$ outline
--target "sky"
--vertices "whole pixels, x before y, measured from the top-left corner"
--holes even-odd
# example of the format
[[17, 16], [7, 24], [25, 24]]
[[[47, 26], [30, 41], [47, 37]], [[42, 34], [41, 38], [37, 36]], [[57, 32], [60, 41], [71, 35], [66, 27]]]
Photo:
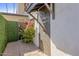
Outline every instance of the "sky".
[[17, 5], [16, 3], [0, 3], [0, 12], [5, 12], [12, 13], [16, 13]]

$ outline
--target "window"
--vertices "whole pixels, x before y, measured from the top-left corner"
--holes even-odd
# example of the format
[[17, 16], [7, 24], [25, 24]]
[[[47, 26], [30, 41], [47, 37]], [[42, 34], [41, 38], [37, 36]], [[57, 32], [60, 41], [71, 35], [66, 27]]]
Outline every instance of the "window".
[[16, 3], [0, 3], [0, 12], [12, 13], [16, 13], [17, 5]]
[[40, 12], [40, 22], [43, 23], [46, 29], [49, 36], [50, 36], [50, 16], [49, 12]]

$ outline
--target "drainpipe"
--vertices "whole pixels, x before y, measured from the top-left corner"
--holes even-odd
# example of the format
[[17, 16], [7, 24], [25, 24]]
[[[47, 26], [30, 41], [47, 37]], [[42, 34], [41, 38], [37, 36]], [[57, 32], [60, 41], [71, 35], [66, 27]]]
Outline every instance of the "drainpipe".
[[51, 55], [53, 55], [54, 50], [55, 52], [56, 47], [52, 40], [53, 39], [52, 30], [53, 32], [52, 25], [53, 25], [52, 21], [54, 20], [55, 16], [54, 3], [52, 4], [51, 2], [50, 7], [50, 38], [51, 50]]
[[[52, 45], [52, 17], [53, 17], [52, 12], [52, 2], [50, 5], [50, 45]], [[51, 47], [51, 56], [52, 54], [52, 46]]]

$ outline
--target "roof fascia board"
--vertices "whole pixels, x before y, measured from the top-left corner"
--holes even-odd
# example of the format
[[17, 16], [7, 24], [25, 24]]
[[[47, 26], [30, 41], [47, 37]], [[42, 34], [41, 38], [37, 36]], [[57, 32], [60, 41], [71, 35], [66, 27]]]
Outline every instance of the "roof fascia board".
[[7, 15], [11, 15], [18, 16], [22, 16], [29, 17], [27, 15], [23, 15], [19, 14], [8, 13], [0, 12], [0, 14]]

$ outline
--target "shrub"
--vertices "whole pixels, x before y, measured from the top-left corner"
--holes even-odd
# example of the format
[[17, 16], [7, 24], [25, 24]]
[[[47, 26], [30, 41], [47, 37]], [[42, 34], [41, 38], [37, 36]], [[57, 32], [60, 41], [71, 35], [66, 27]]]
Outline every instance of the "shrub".
[[28, 27], [30, 28], [26, 28], [24, 31], [23, 37], [23, 41], [27, 43], [32, 43], [33, 41], [34, 35], [35, 37], [35, 32], [34, 27]]
[[6, 27], [7, 32], [8, 42], [11, 42], [19, 40], [18, 39], [18, 23], [14, 21], [7, 21], [7, 26], [6, 24], [7, 29]]
[[7, 36], [6, 31], [6, 21], [4, 17], [0, 15], [0, 54], [1, 56], [4, 51], [7, 44], [7, 37], [6, 34]]

